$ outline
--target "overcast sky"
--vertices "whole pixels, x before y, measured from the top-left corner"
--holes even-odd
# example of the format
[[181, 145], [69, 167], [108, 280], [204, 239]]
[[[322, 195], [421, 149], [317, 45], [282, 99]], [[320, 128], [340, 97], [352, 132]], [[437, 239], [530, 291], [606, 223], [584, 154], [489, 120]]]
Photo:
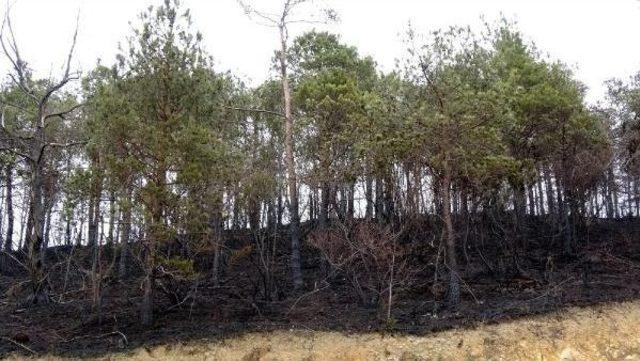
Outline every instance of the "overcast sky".
[[[640, 0], [377, 0], [326, 0], [338, 12], [341, 22], [326, 29], [340, 34], [345, 42], [357, 46], [362, 54], [371, 55], [380, 65], [383, 70], [393, 70], [396, 59], [404, 55], [401, 36], [410, 20], [416, 30], [427, 31], [450, 25], [479, 25], [481, 15], [492, 21], [502, 14], [517, 22], [525, 35], [553, 58], [562, 60], [576, 69], [576, 76], [590, 88], [588, 98], [592, 102], [602, 98], [605, 89], [601, 83], [612, 77], [626, 77], [640, 69]], [[119, 43], [130, 33], [130, 21], [135, 21], [137, 14], [151, 4], [160, 4], [160, 0], [17, 0], [12, 11], [14, 27], [23, 56], [40, 76], [59, 74], [72, 36], [76, 14], [80, 9], [80, 30], [74, 66], [82, 70], [90, 70], [100, 57], [104, 64], [112, 64]], [[219, 71], [230, 70], [254, 84], [265, 79], [269, 75], [270, 59], [277, 44], [276, 30], [263, 27], [247, 18], [234, 0], [183, 0], [184, 4], [192, 10], [195, 27], [203, 33], [205, 47], [214, 58]], [[252, 0], [258, 7], [275, 10], [282, 0]], [[294, 31], [294, 35], [306, 29], [298, 26]], [[3, 70], [7, 69], [7, 62], [0, 62]]]

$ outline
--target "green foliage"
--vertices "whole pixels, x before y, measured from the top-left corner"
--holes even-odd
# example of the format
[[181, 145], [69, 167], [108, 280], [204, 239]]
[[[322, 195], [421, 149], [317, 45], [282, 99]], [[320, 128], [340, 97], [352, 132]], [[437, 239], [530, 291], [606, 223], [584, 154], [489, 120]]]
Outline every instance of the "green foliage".
[[293, 65], [295, 83], [295, 103], [298, 108], [304, 136], [303, 155], [316, 166], [309, 175], [314, 181], [322, 183], [344, 182], [349, 183], [354, 182], [361, 168], [357, 161], [358, 149], [357, 136], [366, 116], [366, 110], [368, 99], [377, 78], [373, 61], [369, 58], [361, 58], [355, 48], [342, 44], [337, 36], [327, 33], [309, 32], [296, 39], [291, 49], [290, 60]]
[[436, 178], [442, 177], [445, 171], [450, 171], [456, 180], [475, 185], [483, 185], [485, 179], [491, 178], [493, 184], [499, 183], [498, 177], [505, 175], [514, 168], [515, 159], [509, 155], [505, 146], [503, 129], [508, 111], [498, 85], [496, 69], [491, 66], [492, 52], [467, 28], [451, 28], [431, 34], [430, 41], [422, 45], [416, 45], [418, 36], [410, 31], [408, 35], [411, 46], [404, 76], [412, 85], [409, 89], [408, 115], [411, 120], [410, 142], [416, 145], [414, 158], [431, 169]]
[[637, 176], [640, 172], [640, 164], [638, 155], [640, 151], [640, 111], [640, 72], [631, 77], [626, 81], [616, 79], [608, 81], [608, 98], [611, 108], [607, 110], [606, 116], [613, 118], [619, 136], [621, 140], [620, 144], [626, 170]]
[[235, 114], [227, 110], [227, 105], [236, 102], [245, 91], [241, 83], [230, 76], [214, 72], [211, 68], [209, 58], [200, 47], [201, 35], [190, 31], [191, 19], [188, 11], [182, 11], [177, 1], [166, 1], [162, 7], [151, 8], [140, 16], [142, 23], [129, 40], [129, 50], [119, 56], [119, 64], [111, 69], [99, 66], [85, 81], [85, 90], [89, 95], [90, 119], [87, 126], [92, 136], [88, 149], [104, 154], [108, 177], [125, 189], [137, 186], [133, 197], [144, 205], [157, 239], [167, 239], [176, 229], [167, 229], [158, 217], [166, 212], [178, 223], [188, 226], [191, 215], [221, 193], [224, 188], [238, 179], [240, 170], [233, 165], [242, 161], [242, 155], [235, 139], [240, 135], [241, 124]]
[[192, 280], [196, 279], [199, 275], [194, 266], [194, 261], [192, 260], [179, 257], [173, 257], [169, 258], [159, 257], [158, 262], [158, 266], [163, 268], [164, 272], [171, 275], [175, 278], [181, 280]]

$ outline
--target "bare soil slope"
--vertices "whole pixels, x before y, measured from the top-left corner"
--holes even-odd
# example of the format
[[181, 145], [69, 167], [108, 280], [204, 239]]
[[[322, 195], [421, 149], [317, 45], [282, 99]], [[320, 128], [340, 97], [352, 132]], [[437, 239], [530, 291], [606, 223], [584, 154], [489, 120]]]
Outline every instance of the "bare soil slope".
[[[125, 353], [104, 355], [95, 359], [104, 360], [342, 360], [348, 361], [365, 360], [587, 360], [640, 360], [640, 301], [634, 301], [582, 308], [568, 308], [556, 313], [525, 318], [497, 324], [483, 324], [475, 328], [446, 331], [424, 336], [368, 334], [347, 334], [336, 332], [292, 331], [280, 331], [248, 334], [218, 341], [196, 341], [184, 343], [160, 345], [152, 348], [143, 347]], [[9, 360], [18, 360], [25, 356], [9, 356]], [[50, 356], [41, 356], [42, 360], [58, 359]]]

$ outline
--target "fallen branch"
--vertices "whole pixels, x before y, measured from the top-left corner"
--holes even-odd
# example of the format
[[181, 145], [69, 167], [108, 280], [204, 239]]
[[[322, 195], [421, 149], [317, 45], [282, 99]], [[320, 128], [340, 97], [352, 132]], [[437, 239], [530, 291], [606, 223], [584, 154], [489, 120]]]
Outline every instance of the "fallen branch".
[[14, 340], [10, 338], [6, 337], [1, 337], [1, 338], [14, 344], [33, 354], [37, 354], [37, 352], [36, 352], [25, 345]]
[[552, 287], [549, 287], [545, 292], [538, 296], [528, 300], [524, 301], [524, 303], [527, 303], [535, 301], [545, 297], [549, 296], [551, 292], [557, 290], [561, 286], [567, 283], [572, 280], [573, 280], [573, 277], [569, 277], [563, 281], [558, 283]]
[[323, 287], [321, 288], [317, 288], [312, 291], [306, 293], [297, 298], [296, 300], [289, 309], [285, 315], [286, 318], [291, 312], [292, 312], [295, 307], [301, 300], [305, 298], [321, 291], [322, 291], [330, 286], [328, 283]]
[[97, 338], [101, 338], [109, 336], [117, 335], [121, 337], [122, 337], [123, 340], [125, 345], [128, 345], [128, 340], [126, 336], [126, 335], [119, 331], [115, 331], [95, 337]]

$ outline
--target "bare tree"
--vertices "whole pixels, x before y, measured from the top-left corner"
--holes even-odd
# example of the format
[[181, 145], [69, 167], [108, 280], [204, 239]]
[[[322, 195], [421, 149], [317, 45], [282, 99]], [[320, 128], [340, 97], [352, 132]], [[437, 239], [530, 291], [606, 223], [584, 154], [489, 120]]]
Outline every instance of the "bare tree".
[[314, 0], [285, 0], [281, 12], [275, 14], [255, 9], [243, 0], [237, 0], [248, 16], [256, 17], [260, 24], [278, 29], [280, 46], [278, 53], [278, 58], [283, 98], [285, 125], [285, 162], [288, 181], [291, 248], [291, 262], [293, 281], [295, 289], [300, 289], [303, 284], [301, 269], [299, 201], [295, 163], [293, 133], [293, 118], [292, 111], [291, 88], [289, 83], [287, 53], [288, 55], [289, 25], [296, 23], [323, 23], [336, 20], [336, 13], [329, 9], [323, 11], [323, 19], [319, 20], [307, 19], [297, 19], [293, 17], [294, 11], [304, 4], [310, 4]]
[[[0, 30], [0, 45], [5, 56], [9, 61], [12, 67], [8, 75], [12, 82], [24, 95], [30, 102], [36, 111], [32, 111], [23, 108], [19, 109], [31, 121], [30, 128], [26, 131], [14, 132], [5, 126], [4, 117], [1, 126], [0, 149], [12, 152], [23, 158], [30, 172], [29, 214], [31, 225], [27, 246], [28, 256], [28, 266], [32, 291], [30, 301], [34, 303], [47, 302], [49, 298], [46, 291], [46, 275], [44, 271], [40, 255], [44, 237], [43, 236], [45, 212], [45, 204], [43, 195], [44, 177], [44, 167], [47, 156], [47, 149], [54, 147], [67, 147], [80, 143], [61, 143], [48, 139], [46, 129], [51, 119], [64, 118], [80, 108], [81, 103], [65, 109], [51, 109], [50, 100], [68, 84], [72, 81], [79, 79], [79, 73], [71, 72], [71, 63], [76, 43], [78, 31], [77, 22], [70, 49], [64, 65], [64, 73], [59, 81], [50, 81], [44, 89], [36, 89], [35, 83], [32, 79], [27, 63], [21, 56], [12, 27], [8, 8]], [[11, 104], [2, 104], [4, 108]]]

